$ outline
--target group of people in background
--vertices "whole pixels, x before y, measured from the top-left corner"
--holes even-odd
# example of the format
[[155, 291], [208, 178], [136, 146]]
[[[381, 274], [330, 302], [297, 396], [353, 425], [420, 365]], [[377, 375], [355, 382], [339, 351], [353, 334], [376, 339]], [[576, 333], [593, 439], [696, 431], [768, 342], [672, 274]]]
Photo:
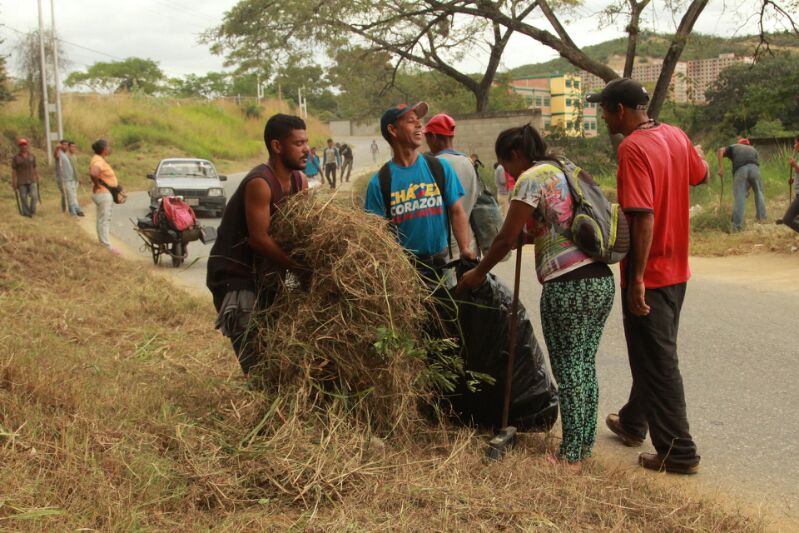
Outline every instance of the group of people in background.
[[346, 143], [336, 143], [331, 139], [327, 139], [326, 146], [322, 151], [322, 156], [320, 157], [315, 147], [311, 147], [304, 173], [310, 179], [318, 180], [322, 185], [325, 179], [332, 190], [340, 183], [349, 182], [353, 166], [354, 158], [352, 147]]
[[[110, 235], [111, 212], [114, 201], [110, 188], [115, 189], [120, 186], [113, 169], [106, 159], [111, 152], [109, 143], [102, 138], [92, 144], [93, 155], [89, 164], [89, 177], [92, 183], [92, 199], [97, 208], [96, 229], [99, 242], [113, 252], [120, 253], [111, 246]], [[37, 204], [41, 203], [41, 194], [39, 188], [41, 180], [38, 170], [36, 157], [31, 153], [29, 141], [22, 137], [18, 142], [18, 153], [13, 156], [11, 163], [11, 184], [16, 196], [20, 215], [33, 218], [37, 211]], [[81, 208], [78, 196], [78, 189], [81, 184], [79, 167], [77, 159], [77, 144], [69, 140], [62, 140], [57, 143], [53, 153], [54, 178], [61, 196], [61, 211], [77, 217], [86, 216]]]

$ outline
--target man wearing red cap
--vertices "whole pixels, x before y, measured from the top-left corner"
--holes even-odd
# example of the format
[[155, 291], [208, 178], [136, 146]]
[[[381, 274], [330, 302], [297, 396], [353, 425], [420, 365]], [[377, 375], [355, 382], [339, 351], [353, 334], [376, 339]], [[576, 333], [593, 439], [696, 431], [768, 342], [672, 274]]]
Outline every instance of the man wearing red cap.
[[428, 112], [427, 103], [421, 102], [413, 106], [399, 105], [389, 109], [381, 116], [381, 133], [392, 148], [393, 156], [369, 182], [366, 197], [365, 208], [368, 212], [390, 219], [396, 228], [400, 245], [415, 257], [418, 269], [426, 275], [437, 275], [449, 259], [448, 228], [449, 224], [463, 258], [475, 259], [476, 255], [469, 245], [470, 235], [468, 218], [462, 204], [463, 189], [449, 162], [434, 157], [420, 154], [419, 149], [422, 144], [422, 124], [420, 119]]
[[718, 159], [718, 176], [723, 179], [724, 167], [723, 158], [727, 157], [731, 160], [733, 169], [733, 192], [734, 204], [732, 216], [732, 232], [743, 230], [746, 198], [750, 186], [754, 191], [755, 195], [756, 217], [759, 222], [766, 222], [766, 210], [763, 186], [759, 166], [758, 153], [747, 138], [740, 138], [735, 144], [720, 148], [717, 153]]
[[[477, 198], [478, 191], [477, 174], [470, 158], [461, 152], [454, 150], [453, 145], [456, 124], [454, 119], [450, 116], [445, 114], [437, 114], [429, 120], [424, 130], [426, 141], [431, 153], [438, 158], [445, 160], [451, 165], [463, 188], [464, 194], [461, 200], [462, 206], [468, 220], [469, 219]], [[474, 250], [476, 245], [474, 239], [470, 239], [470, 245]]]
[[19, 153], [12, 158], [11, 166], [12, 170], [11, 181], [12, 187], [19, 196], [20, 204], [20, 212], [23, 216], [32, 217], [36, 212], [36, 207], [38, 195], [38, 185], [39, 177], [37, 169], [35, 156], [30, 153], [28, 140], [23, 138], [18, 141], [19, 149]]

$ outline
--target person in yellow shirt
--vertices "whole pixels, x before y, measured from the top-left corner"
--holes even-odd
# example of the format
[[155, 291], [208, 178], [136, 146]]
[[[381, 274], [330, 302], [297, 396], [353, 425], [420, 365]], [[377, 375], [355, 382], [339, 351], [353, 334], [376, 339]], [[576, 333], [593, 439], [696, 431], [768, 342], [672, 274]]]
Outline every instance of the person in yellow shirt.
[[100, 243], [115, 252], [110, 243], [110, 228], [113, 200], [112, 194], [103, 184], [113, 187], [118, 187], [118, 180], [112, 168], [105, 158], [112, 152], [107, 140], [99, 139], [92, 144], [92, 149], [95, 154], [90, 161], [89, 172], [93, 185], [92, 199], [97, 207], [96, 228], [98, 239]]

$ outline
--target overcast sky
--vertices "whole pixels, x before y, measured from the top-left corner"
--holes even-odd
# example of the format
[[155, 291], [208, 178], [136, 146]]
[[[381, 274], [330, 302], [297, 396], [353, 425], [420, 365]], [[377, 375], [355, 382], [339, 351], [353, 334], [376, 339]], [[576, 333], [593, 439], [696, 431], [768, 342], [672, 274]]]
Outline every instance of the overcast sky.
[[[206, 46], [197, 43], [198, 36], [202, 31], [219, 23], [224, 13], [236, 4], [237, 0], [54, 0], [58, 35], [63, 41], [66, 54], [75, 69], [81, 70], [97, 61], [110, 61], [133, 56], [154, 59], [170, 77], [222, 69], [222, 58], [211, 54]], [[753, 13], [758, 0], [712, 0], [697, 22], [696, 30], [705, 33], [727, 36], [753, 33], [757, 31], [755, 20], [746, 20], [746, 15]], [[21, 33], [29, 31], [38, 26], [37, 0], [0, 0], [0, 37], [5, 41], [0, 47], [0, 53], [10, 54]], [[621, 26], [600, 28], [598, 13], [607, 2], [596, 0], [585, 0], [568, 26], [574, 40], [581, 46], [598, 43], [622, 35]], [[514, 35], [503, 58], [503, 67], [508, 68], [546, 60], [556, 56], [552, 50], [524, 36]], [[675, 23], [669, 15], [649, 12], [645, 27], [662, 31], [673, 31]], [[460, 66], [471, 71], [481, 71], [485, 58], [470, 58]], [[50, 0], [42, 0], [46, 27], [50, 26]], [[8, 62], [13, 71], [16, 59], [12, 56]]]

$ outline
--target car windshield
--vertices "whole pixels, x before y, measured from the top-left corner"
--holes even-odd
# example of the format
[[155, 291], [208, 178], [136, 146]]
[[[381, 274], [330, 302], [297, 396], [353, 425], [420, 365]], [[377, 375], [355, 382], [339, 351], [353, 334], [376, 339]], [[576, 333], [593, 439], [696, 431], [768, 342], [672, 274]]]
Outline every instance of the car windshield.
[[209, 161], [169, 161], [161, 163], [158, 172], [158, 177], [164, 177], [185, 176], [198, 177], [217, 178], [218, 176], [213, 166]]

